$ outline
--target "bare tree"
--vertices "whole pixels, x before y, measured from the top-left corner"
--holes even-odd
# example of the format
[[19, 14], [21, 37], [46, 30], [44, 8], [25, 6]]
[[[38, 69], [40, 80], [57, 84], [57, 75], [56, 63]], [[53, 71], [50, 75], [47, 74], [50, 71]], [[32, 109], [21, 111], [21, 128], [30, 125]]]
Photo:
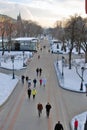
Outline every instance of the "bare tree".
[[6, 31], [5, 20], [6, 20], [3, 16], [0, 24], [0, 30], [2, 41], [2, 55], [4, 55], [4, 49], [5, 51], [4, 42], [4, 38], [6, 34], [6, 33], [5, 29]]
[[23, 20], [22, 23], [22, 34], [23, 36], [27, 36], [28, 38], [28, 36], [33, 37], [34, 36], [38, 36], [39, 33], [40, 35], [43, 31], [42, 27], [35, 22], [34, 22], [30, 20], [29, 21]]
[[87, 19], [84, 19], [83, 26], [82, 26], [81, 39], [81, 47], [82, 49], [85, 53], [85, 63], [87, 63]]
[[[75, 16], [70, 19], [72, 20], [67, 22], [71, 24], [68, 25], [68, 29], [66, 25], [66, 35], [68, 35], [69, 39], [70, 41], [71, 39], [71, 45], [70, 43], [71, 46], [69, 56], [69, 64], [71, 59], [70, 56], [71, 58], [71, 52], [74, 46], [75, 47], [76, 47], [79, 54], [80, 54], [80, 50], [82, 49], [85, 53], [85, 63], [87, 63], [87, 19], [84, 19], [80, 16]], [[70, 69], [70, 66], [69, 67]]]
[[6, 20], [5, 22], [6, 30], [5, 29], [8, 41], [7, 45], [8, 49], [8, 51], [10, 51], [12, 46], [12, 39], [13, 35], [12, 35], [15, 31], [16, 27], [14, 23], [10, 20]]
[[76, 14], [75, 16], [73, 16], [67, 21], [65, 29], [66, 37], [66, 39], [70, 40], [69, 41], [69, 69], [71, 69], [71, 62], [72, 52], [75, 42], [76, 26], [77, 18]]

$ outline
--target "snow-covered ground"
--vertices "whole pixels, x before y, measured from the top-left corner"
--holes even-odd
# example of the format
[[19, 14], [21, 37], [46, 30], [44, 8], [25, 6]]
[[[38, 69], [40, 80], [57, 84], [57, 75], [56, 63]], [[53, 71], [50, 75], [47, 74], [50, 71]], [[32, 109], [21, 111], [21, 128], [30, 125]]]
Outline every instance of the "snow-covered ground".
[[[32, 56], [32, 53], [30, 52], [25, 52], [23, 57], [23, 52], [9, 52], [11, 53], [5, 52], [4, 56], [3, 57], [1, 51], [0, 53], [0, 67], [3, 68], [13, 70], [13, 64], [11, 60], [11, 56], [15, 55], [14, 56], [14, 68], [15, 70], [19, 70], [25, 68], [24, 66], [23, 68], [23, 61], [26, 65], [27, 63], [31, 58]], [[6, 101], [16, 86], [20, 78], [21, 77], [17, 77], [16, 74], [14, 80], [13, 78], [13, 74], [9, 75], [8, 75], [1, 73], [0, 74], [0, 106]]]
[[[69, 69], [69, 65], [65, 64], [62, 69], [62, 60], [58, 61], [57, 60], [54, 64], [57, 74], [60, 86], [64, 88], [65, 89], [76, 92], [80, 92], [82, 93], [86, 92], [86, 88], [85, 84], [87, 84], [87, 64], [84, 63], [84, 59], [78, 59], [75, 61], [74, 62], [72, 66], [72, 69]], [[87, 112], [84, 112], [80, 114], [75, 116], [71, 121], [71, 126], [73, 130], [74, 130], [74, 123], [75, 119], [77, 119], [79, 123], [78, 128], [78, 130], [84, 130], [84, 125], [86, 121], [87, 116]], [[78, 76], [80, 75], [81, 77], [82, 75], [81, 67], [84, 67], [85, 68], [83, 72], [83, 81], [84, 79], [83, 84], [83, 90], [80, 90], [81, 83], [82, 79]], [[79, 75], [76, 73], [76, 66], [77, 68]], [[62, 73], [63, 71], [63, 75], [62, 77]]]
[[[63, 77], [65, 78], [63, 78], [61, 74], [62, 70], [62, 64], [61, 60], [59, 61], [58, 62], [58, 66], [55, 61], [55, 67], [58, 77], [61, 87], [65, 87], [63, 88], [71, 90], [73, 91], [84, 92], [86, 91], [85, 86], [87, 79], [87, 71], [86, 69], [84, 70], [83, 77], [84, 81], [83, 82], [83, 91], [80, 90], [80, 87], [81, 79], [76, 72], [76, 67], [77, 65], [77, 69], [80, 76], [82, 76], [81, 67], [84, 66], [84, 68], [86, 68], [87, 68], [85, 63], [84, 65], [84, 60], [83, 58], [81, 62], [81, 59], [75, 61], [74, 60], [73, 65], [71, 70], [68, 69], [68, 65], [66, 64], [64, 65], [63, 70], [64, 75], [67, 75]], [[15, 79], [12, 79], [12, 75], [8, 75], [0, 73], [0, 105], [1, 105], [7, 100], [9, 96], [12, 92], [16, 86], [19, 80], [19, 77], [15, 77]], [[23, 67], [23, 53], [21, 52], [17, 52], [15, 53], [10, 53], [12, 54], [6, 53], [5, 52], [5, 56], [2, 58], [1, 59], [1, 67], [3, 67], [7, 69], [12, 68], [12, 64], [11, 57], [9, 56], [14, 55], [15, 55], [14, 65], [14, 69], [22, 69]], [[83, 124], [85, 123], [86, 119], [87, 112], [84, 112], [79, 115], [76, 115], [71, 121], [72, 126], [73, 128], [73, 124], [76, 117], [77, 118], [79, 122], [79, 126], [78, 130], [83, 130], [84, 125]], [[28, 53], [25, 53], [24, 57], [26, 57], [24, 61], [28, 61], [26, 60], [33, 55]], [[74, 130], [74, 128], [72, 129]]]
[[[69, 65], [67, 63], [63, 64], [62, 65], [62, 58], [60, 61], [56, 61], [54, 64], [57, 74], [60, 86], [64, 88], [65, 89], [76, 92], [80, 92], [82, 93], [86, 92], [87, 78], [87, 64], [85, 64], [84, 59], [83, 60], [82, 58], [77, 60], [72, 61], [72, 69], [69, 69]], [[84, 130], [84, 125], [87, 119], [87, 112], [84, 112], [80, 114], [75, 116], [71, 121], [71, 124], [72, 130], [74, 130], [74, 123], [75, 119], [77, 119], [79, 123], [78, 128], [78, 130]], [[66, 52], [62, 51], [61, 50], [61, 46], [62, 44], [56, 43], [56, 44], [54, 43], [53, 42], [51, 38], [51, 41], [49, 41], [51, 49], [51, 52], [54, 53], [60, 54], [60, 53], [64, 54], [68, 54], [69, 50], [69, 49], [68, 45], [66, 48]], [[80, 89], [81, 89], [81, 83], [82, 79], [81, 78], [83, 74], [83, 88], [82, 92]], [[78, 54], [78, 51], [77, 53], [75, 48], [73, 48], [72, 53], [74, 54]], [[83, 72], [82, 72], [81, 68], [83, 67], [85, 68]], [[80, 52], [83, 53], [85, 52], [81, 49]], [[59, 47], [57, 49], [57, 44], [58, 44]], [[64, 76], [62, 76], [62, 71], [63, 73]], [[62, 66], [63, 65], [63, 68]]]
[[[66, 89], [68, 89], [72, 91], [83, 92], [86, 92], [86, 85], [84, 84], [87, 84], [87, 63], [86, 65], [84, 59], [76, 59], [72, 65], [71, 69], [69, 69], [69, 66], [66, 62], [63, 66], [62, 68], [62, 60], [56, 62], [55, 65], [55, 66], [57, 73], [59, 81], [59, 82], [61, 86], [62, 87]], [[82, 73], [83, 73], [83, 81], [84, 79], [83, 84], [83, 90], [81, 91], [80, 88], [82, 80], [81, 77], [82, 77]], [[80, 68], [84, 67], [84, 71], [82, 72], [82, 69]], [[62, 73], [63, 71], [63, 75], [62, 77]]]
[[[50, 43], [50, 49], [52, 53], [61, 54], [68, 54], [69, 52], [69, 45], [66, 43], [65, 42], [66, 47], [66, 51], [62, 50], [62, 47], [63, 43], [62, 42], [58, 42], [58, 40], [52, 40], [48, 42]], [[77, 54], [78, 54], [78, 51], [77, 53], [76, 48], [73, 48], [72, 53]], [[81, 49], [80, 52], [83, 53], [85, 52]]]
[[2, 57], [2, 53], [0, 50], [0, 67], [8, 69], [11, 69], [9, 70], [13, 69], [13, 64], [11, 58], [11, 56], [14, 56], [14, 69], [17, 70], [25, 68], [23, 67], [23, 63], [26, 65], [29, 61], [29, 60], [32, 56], [32, 52], [24, 52], [24, 55], [22, 51], [17, 52], [19, 51], [13, 52], [15, 51], [9, 52], [5, 52], [5, 53]]
[[0, 107], [4, 102], [5, 104], [5, 102], [11, 94], [16, 86], [19, 80], [18, 77], [15, 77], [15, 79], [12, 79], [12, 75], [8, 75], [1, 73], [0, 74]]

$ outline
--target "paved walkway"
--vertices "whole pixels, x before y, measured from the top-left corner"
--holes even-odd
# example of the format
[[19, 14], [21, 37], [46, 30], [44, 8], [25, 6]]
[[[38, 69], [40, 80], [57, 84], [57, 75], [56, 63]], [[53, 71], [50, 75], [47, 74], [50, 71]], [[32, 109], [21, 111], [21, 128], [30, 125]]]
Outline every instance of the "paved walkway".
[[[26, 114], [25, 118], [26, 116], [28, 119], [29, 121], [29, 123], [27, 121], [26, 125], [29, 125], [30, 124], [31, 125], [26, 127], [32, 130], [36, 129], [39, 130], [53, 130], [54, 126], [54, 125], [57, 121], [57, 117], [55, 112], [54, 112], [56, 108], [54, 107], [56, 107], [54, 102], [53, 87], [55, 86], [56, 88], [57, 84], [57, 80], [55, 71], [54, 67], [53, 60], [51, 60], [52, 56], [48, 51], [48, 44], [45, 46], [47, 46], [46, 48], [42, 50], [42, 52], [40, 51], [36, 53], [32, 60], [32, 61], [29, 66], [29, 69], [27, 69], [27, 72], [26, 72], [32, 80], [35, 78], [37, 78], [37, 82], [38, 81], [36, 89], [37, 89], [37, 93], [35, 101], [33, 101], [32, 96], [29, 102], [27, 103], [30, 103], [30, 107], [28, 107], [32, 110], [29, 110], [30, 114], [31, 115], [28, 115], [28, 117], [27, 116]], [[46, 77], [47, 81], [47, 82], [45, 89], [42, 85], [40, 88], [39, 81], [40, 77], [37, 77], [36, 74], [36, 70], [37, 66], [38, 68], [42, 68], [42, 74], [41, 78]], [[51, 114], [49, 119], [46, 118], [45, 106], [47, 102], [50, 102], [52, 106]], [[38, 114], [36, 109], [37, 103], [39, 103], [40, 101], [43, 105], [44, 106], [43, 111], [41, 117], [41, 119], [38, 118]], [[47, 41], [43, 41], [42, 46], [47, 43]], [[38, 55], [40, 54], [40, 59], [38, 59]], [[56, 83], [55, 81], [56, 79]], [[33, 124], [32, 122], [33, 120]]]
[[[55, 123], [59, 120], [63, 123], [64, 127], [65, 130], [69, 130], [69, 128], [66, 124], [66, 119], [64, 108], [64, 106], [61, 100], [61, 88], [58, 87], [58, 82], [55, 71], [54, 64], [54, 56], [50, 53], [48, 52], [49, 46], [47, 40], [43, 40], [45, 41], [42, 41], [41, 46], [46, 45], [47, 47], [41, 51], [37, 52], [32, 59], [32, 60], [27, 68], [25, 74], [24, 72], [25, 77], [26, 75], [33, 80], [35, 78], [37, 78], [37, 84], [36, 88], [37, 90], [37, 94], [35, 100], [31, 97], [30, 101], [28, 98], [27, 91], [27, 83], [25, 82], [23, 86], [21, 83], [21, 81], [18, 85], [12, 96], [6, 105], [5, 109], [0, 113], [0, 121], [1, 119], [0, 126], [0, 130], [53, 130], [54, 128]], [[46, 77], [47, 81], [47, 82], [45, 89], [42, 85], [40, 88], [39, 81], [40, 77], [37, 77], [36, 74], [36, 70], [37, 66], [38, 68], [42, 68], [42, 74], [41, 78]], [[45, 110], [45, 106], [47, 102], [51, 103], [52, 107], [49, 119], [47, 119]], [[40, 118], [38, 117], [37, 106], [37, 105], [40, 101], [43, 105], [43, 110], [42, 114]], [[38, 55], [40, 54], [40, 59], [38, 59]]]

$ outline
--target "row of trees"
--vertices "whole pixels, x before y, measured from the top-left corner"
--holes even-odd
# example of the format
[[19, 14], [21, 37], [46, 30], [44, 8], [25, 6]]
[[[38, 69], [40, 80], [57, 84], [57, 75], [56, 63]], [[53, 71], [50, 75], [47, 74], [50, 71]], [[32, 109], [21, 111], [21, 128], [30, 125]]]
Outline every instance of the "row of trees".
[[4, 54], [4, 50], [5, 48], [4, 43], [4, 39], [7, 39], [8, 40], [7, 44], [9, 51], [12, 43], [12, 38], [19, 37], [37, 37], [37, 36], [42, 34], [43, 32], [43, 28], [35, 22], [28, 20], [30, 21], [20, 20], [22, 19], [18, 20], [14, 20], [10, 18], [4, 17], [0, 22], [0, 33], [2, 41], [2, 51], [3, 49], [2, 55]]
[[[50, 28], [49, 30], [49, 34], [50, 32], [53, 38], [54, 37], [61, 40], [63, 44], [63, 48], [65, 49], [65, 43], [68, 42], [69, 44], [69, 67], [71, 70], [71, 61], [72, 51], [74, 47], [76, 48], [79, 54], [82, 48], [85, 53], [85, 61], [87, 64], [87, 41], [86, 43], [87, 39], [87, 19], [85, 18], [80, 17], [82, 16], [74, 15], [76, 16], [71, 16], [70, 19], [67, 20], [64, 26], [63, 26], [61, 21], [57, 21], [54, 28]], [[3, 53], [1, 54], [4, 54], [4, 38], [8, 39], [8, 41], [7, 45], [10, 51], [10, 47], [12, 43], [12, 38], [19, 37], [37, 37], [39, 35], [43, 34], [43, 28], [35, 22], [28, 20], [30, 21], [20, 20], [22, 19], [16, 20], [12, 20], [8, 18], [4, 19], [3, 18], [0, 24], [0, 34], [2, 38], [2, 43]]]
[[76, 16], [71, 16], [70, 19], [67, 20], [64, 26], [62, 26], [62, 22], [57, 21], [56, 24], [55, 28], [52, 29], [51, 27], [50, 32], [52, 35], [54, 37], [61, 40], [63, 43], [63, 48], [65, 48], [65, 42], [67, 41], [69, 44], [69, 69], [71, 69], [71, 61], [72, 51], [74, 47], [76, 48], [79, 54], [80, 54], [81, 48], [85, 53], [85, 61], [87, 64], [87, 19], [85, 18], [80, 17], [82, 16], [74, 15]]

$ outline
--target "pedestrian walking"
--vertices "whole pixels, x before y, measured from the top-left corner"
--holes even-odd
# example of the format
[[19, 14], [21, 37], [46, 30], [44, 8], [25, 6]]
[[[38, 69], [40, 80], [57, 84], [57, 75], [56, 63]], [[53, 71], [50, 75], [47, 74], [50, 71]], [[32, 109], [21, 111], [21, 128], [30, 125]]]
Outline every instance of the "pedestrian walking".
[[42, 51], [42, 48], [39, 49]]
[[31, 79], [28, 79], [28, 88], [32, 87], [31, 86]]
[[60, 122], [59, 120], [58, 123], [56, 123], [54, 130], [64, 130], [63, 127], [63, 126]]
[[36, 89], [34, 88], [33, 87], [32, 94], [34, 100], [35, 98], [35, 97], [37, 93]]
[[43, 106], [40, 102], [39, 104], [38, 102], [37, 107], [39, 118], [41, 116], [43, 108]]
[[29, 99], [30, 99], [31, 93], [31, 89], [29, 87], [28, 90], [27, 89]]
[[42, 86], [42, 78], [38, 81], [40, 82], [40, 86]]
[[24, 83], [25, 76], [23, 75], [22, 74], [21, 78], [23, 85]]
[[50, 54], [50, 49], [48, 51]]
[[78, 121], [79, 120], [75, 119], [74, 124], [74, 130], [77, 130], [78, 128]]
[[36, 70], [36, 74], [38, 78], [39, 69], [38, 67]]
[[46, 109], [46, 113], [48, 119], [49, 117], [51, 107], [52, 108], [50, 103], [48, 102], [45, 107]]
[[40, 68], [39, 71], [39, 76], [43, 75], [42, 74], [42, 68]]
[[84, 124], [84, 130], [87, 130], [87, 118], [86, 116], [86, 120]]
[[28, 82], [28, 76], [26, 76], [26, 82]]
[[38, 59], [40, 59], [40, 55], [38, 55]]
[[46, 84], [47, 81], [45, 77], [42, 79], [42, 83], [45, 88]]
[[34, 89], [36, 87], [37, 79], [36, 81], [36, 77], [33, 81], [34, 85]]

